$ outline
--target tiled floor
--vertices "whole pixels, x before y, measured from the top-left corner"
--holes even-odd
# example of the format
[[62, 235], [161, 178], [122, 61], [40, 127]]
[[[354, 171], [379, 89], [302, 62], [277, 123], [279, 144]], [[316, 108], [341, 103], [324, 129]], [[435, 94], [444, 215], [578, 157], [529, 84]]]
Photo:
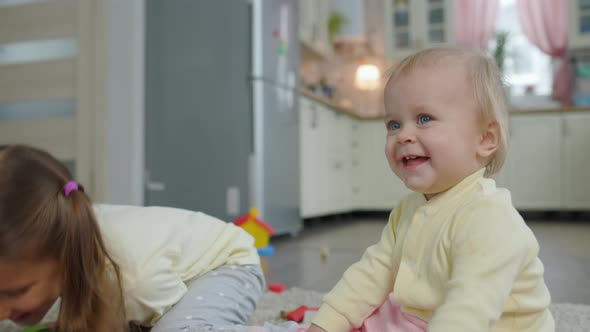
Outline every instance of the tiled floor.
[[[288, 287], [295, 286], [324, 292], [329, 291], [348, 266], [360, 258], [365, 248], [377, 241], [385, 224], [385, 217], [343, 217], [314, 221], [307, 224], [303, 232], [298, 237], [278, 237], [271, 241], [278, 251], [266, 260], [267, 279], [271, 282], [283, 282]], [[551, 221], [539, 220], [539, 216], [528, 216], [524, 218], [535, 234], [540, 244], [541, 250], [540, 256], [545, 266], [545, 280], [551, 292], [553, 302], [560, 303], [564, 302], [590, 304], [590, 218], [586, 216], [578, 217], [573, 221], [570, 216], [553, 216]], [[329, 248], [329, 256], [323, 260], [320, 254], [323, 247]]]

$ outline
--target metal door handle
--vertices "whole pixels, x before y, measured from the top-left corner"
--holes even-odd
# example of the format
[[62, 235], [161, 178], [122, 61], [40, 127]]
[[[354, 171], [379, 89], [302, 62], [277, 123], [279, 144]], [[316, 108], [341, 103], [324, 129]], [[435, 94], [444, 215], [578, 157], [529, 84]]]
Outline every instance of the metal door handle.
[[312, 103], [310, 106], [312, 112], [311, 121], [311, 127], [312, 129], [317, 128], [318, 124], [318, 112], [317, 107], [315, 103]]
[[163, 182], [149, 181], [146, 184], [146, 186], [147, 190], [152, 191], [163, 191], [166, 189], [166, 185]]

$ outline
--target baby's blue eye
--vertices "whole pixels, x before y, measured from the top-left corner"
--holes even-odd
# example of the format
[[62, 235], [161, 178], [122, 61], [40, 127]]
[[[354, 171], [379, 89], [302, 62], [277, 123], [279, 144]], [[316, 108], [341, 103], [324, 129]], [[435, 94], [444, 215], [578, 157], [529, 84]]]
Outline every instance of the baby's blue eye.
[[397, 130], [401, 128], [401, 124], [399, 122], [395, 121], [391, 121], [389, 124], [389, 128], [387, 129], [393, 130]]
[[424, 124], [431, 121], [433, 119], [430, 116], [426, 115], [420, 115], [418, 119], [418, 123], [420, 124]]

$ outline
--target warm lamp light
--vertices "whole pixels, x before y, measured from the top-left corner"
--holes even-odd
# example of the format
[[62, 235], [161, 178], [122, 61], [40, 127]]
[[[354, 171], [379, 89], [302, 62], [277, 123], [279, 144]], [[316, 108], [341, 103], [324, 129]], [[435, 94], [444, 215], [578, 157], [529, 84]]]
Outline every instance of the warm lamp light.
[[380, 78], [381, 77], [379, 68], [375, 65], [371, 64], [364, 64], [357, 67], [354, 83], [355, 87], [361, 90], [374, 90], [379, 88]]

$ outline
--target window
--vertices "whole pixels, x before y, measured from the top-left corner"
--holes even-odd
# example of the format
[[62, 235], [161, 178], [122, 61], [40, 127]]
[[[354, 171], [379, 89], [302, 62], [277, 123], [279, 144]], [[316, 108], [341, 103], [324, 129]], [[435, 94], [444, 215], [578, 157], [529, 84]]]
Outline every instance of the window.
[[[553, 69], [551, 57], [541, 51], [529, 41], [522, 31], [519, 20], [516, 0], [500, 0], [498, 14], [496, 24], [496, 32], [508, 32], [509, 36], [506, 45], [506, 57], [504, 61], [504, 78], [510, 88], [510, 95], [513, 97], [530, 96], [550, 96], [553, 79]], [[494, 50], [496, 43], [493, 37], [490, 43], [491, 53]]]

